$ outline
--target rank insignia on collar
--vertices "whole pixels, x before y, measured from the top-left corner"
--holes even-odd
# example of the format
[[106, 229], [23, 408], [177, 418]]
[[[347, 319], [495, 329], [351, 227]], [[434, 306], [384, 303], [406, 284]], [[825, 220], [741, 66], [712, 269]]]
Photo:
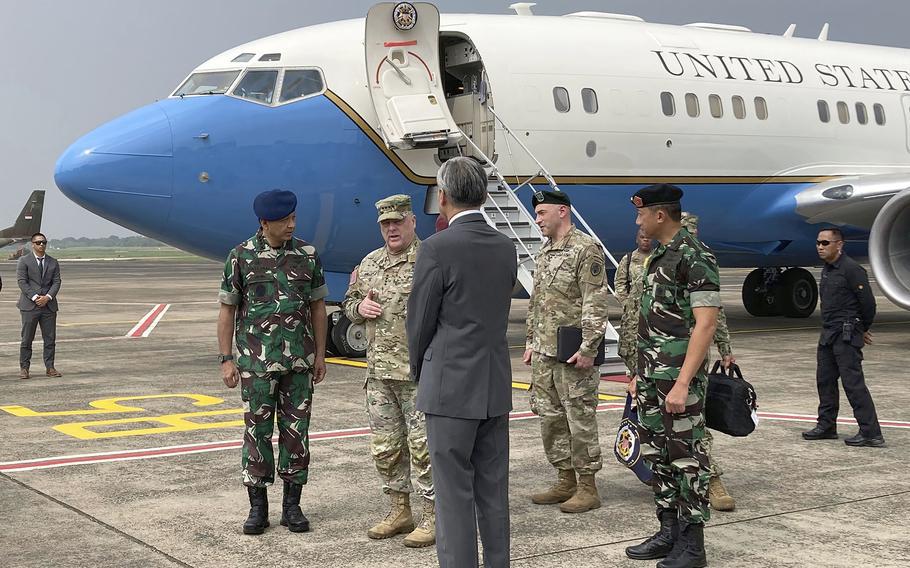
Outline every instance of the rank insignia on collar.
[[400, 2], [393, 8], [393, 21], [397, 29], [403, 31], [408, 31], [414, 28], [417, 22], [418, 15], [415, 6], [408, 2]]

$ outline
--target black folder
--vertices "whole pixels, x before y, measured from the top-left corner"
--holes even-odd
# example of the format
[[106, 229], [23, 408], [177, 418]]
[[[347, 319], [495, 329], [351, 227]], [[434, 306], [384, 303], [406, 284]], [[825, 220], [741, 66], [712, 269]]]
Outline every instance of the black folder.
[[[557, 360], [565, 364], [580, 348], [582, 341], [582, 330], [580, 327], [568, 326], [560, 326], [557, 330]], [[604, 342], [602, 339], [599, 344], [597, 352], [594, 359], [594, 366], [600, 366], [605, 360], [605, 349]]]

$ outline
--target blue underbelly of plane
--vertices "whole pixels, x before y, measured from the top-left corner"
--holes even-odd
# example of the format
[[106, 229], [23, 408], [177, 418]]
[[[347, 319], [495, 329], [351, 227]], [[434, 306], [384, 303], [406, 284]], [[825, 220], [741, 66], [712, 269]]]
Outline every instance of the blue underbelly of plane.
[[[422, 212], [427, 186], [410, 181], [350, 117], [324, 95], [281, 106], [270, 107], [219, 95], [167, 99], [120, 117], [77, 140], [58, 160], [55, 177], [58, 187], [74, 202], [127, 228], [211, 259], [223, 259], [231, 248], [255, 232], [258, 224], [251, 207], [254, 196], [265, 189], [286, 188], [298, 194], [297, 235], [315, 245], [321, 254], [333, 301], [343, 298], [348, 275], [365, 254], [383, 244], [375, 220], [374, 202], [393, 193], [410, 194], [417, 210], [418, 234], [425, 237], [433, 233], [435, 217]], [[819, 264], [814, 245], [817, 229], [795, 214], [795, 196], [807, 184], [748, 184], [724, 183], [683, 185], [685, 209], [700, 216], [700, 236], [716, 251], [720, 264], [725, 267], [804, 266]], [[561, 186], [616, 257], [634, 246], [635, 213], [628, 198], [641, 186], [602, 184]], [[848, 252], [859, 257], [866, 256], [864, 232], [847, 235], [858, 240]]]

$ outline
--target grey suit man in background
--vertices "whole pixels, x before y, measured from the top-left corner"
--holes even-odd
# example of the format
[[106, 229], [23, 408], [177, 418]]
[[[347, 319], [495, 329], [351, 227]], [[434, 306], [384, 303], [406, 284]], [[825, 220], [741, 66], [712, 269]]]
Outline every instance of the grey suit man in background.
[[412, 377], [419, 382], [416, 408], [425, 413], [428, 442], [436, 492], [437, 522], [437, 555], [441, 568], [468, 568], [478, 566], [477, 527], [483, 544], [484, 567], [497, 568], [509, 566], [510, 532], [508, 494], [509, 440], [508, 414], [511, 409], [511, 367], [506, 336], [512, 291], [516, 282], [517, 260], [513, 242], [487, 224], [480, 210], [486, 199], [487, 176], [480, 164], [470, 158], [457, 157], [444, 162], [437, 175], [440, 212], [449, 220], [449, 227], [423, 241], [414, 269], [414, 282], [407, 309], [407, 333]]
[[21, 292], [17, 305], [21, 313], [22, 323], [20, 354], [20, 379], [30, 379], [29, 371], [32, 352], [32, 345], [38, 326], [40, 326], [44, 346], [43, 355], [47, 376], [54, 377], [62, 376], [55, 368], [56, 319], [58, 308], [57, 295], [61, 285], [60, 269], [57, 260], [46, 254], [47, 239], [42, 233], [35, 233], [31, 239], [33, 254], [24, 255], [18, 259], [17, 274], [18, 285]]

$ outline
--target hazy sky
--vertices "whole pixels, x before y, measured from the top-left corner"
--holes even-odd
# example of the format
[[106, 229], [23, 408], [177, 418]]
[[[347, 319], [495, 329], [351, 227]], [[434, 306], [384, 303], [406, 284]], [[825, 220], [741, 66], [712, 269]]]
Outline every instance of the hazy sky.
[[[50, 237], [127, 235], [132, 233], [79, 208], [58, 191], [52, 180], [56, 158], [78, 137], [106, 121], [165, 96], [199, 63], [233, 46], [271, 34], [316, 23], [364, 16], [373, 1], [245, 0], [0, 0], [0, 71], [0, 173], [2, 177], [0, 227], [10, 224], [33, 188], [48, 188], [43, 229]], [[832, 24], [828, 39], [909, 47], [910, 1], [901, 0], [540, 0], [534, 10], [536, 14], [555, 15], [591, 10], [636, 14], [649, 21], [680, 24], [701, 21], [745, 25], [758, 32], [782, 33], [790, 23], [797, 23], [797, 37], [816, 37], [824, 21]], [[511, 13], [508, 6], [512, 1], [438, 0], [441, 12]]]

